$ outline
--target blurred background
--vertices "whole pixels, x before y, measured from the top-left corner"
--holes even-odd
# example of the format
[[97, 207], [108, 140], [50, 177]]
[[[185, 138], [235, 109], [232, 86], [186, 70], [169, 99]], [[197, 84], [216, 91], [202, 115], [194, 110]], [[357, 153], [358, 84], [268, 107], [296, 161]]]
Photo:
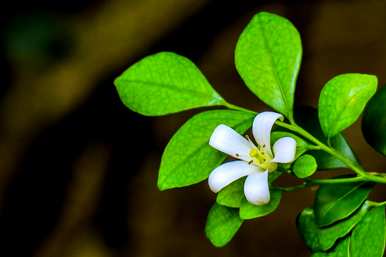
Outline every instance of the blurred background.
[[[295, 218], [299, 211], [312, 203], [311, 189], [285, 194], [278, 210], [270, 216], [245, 223], [232, 242], [223, 249], [215, 249], [206, 239], [203, 231], [207, 213], [215, 197], [204, 183], [185, 189], [159, 192], [156, 187], [157, 171], [162, 151], [174, 131], [197, 110], [160, 118], [145, 118], [125, 108], [117, 96], [113, 83], [114, 78], [132, 64], [147, 55], [161, 51], [173, 51], [188, 57], [198, 65], [215, 88], [229, 101], [260, 111], [268, 109], [250, 93], [236, 73], [233, 62], [233, 53], [237, 37], [253, 15], [262, 10], [278, 13], [290, 19], [300, 31], [303, 40], [304, 56], [297, 91], [296, 104], [316, 105], [320, 88], [326, 81], [338, 73], [357, 72], [377, 74], [381, 85], [386, 82], [386, 1], [378, 0], [335, 1], [329, 0], [291, 1], [151, 0], [77, 0], [37, 1], [14, 0], [2, 4], [0, 17], [1, 49], [4, 54], [0, 56], [0, 246], [1, 256], [65, 257], [119, 257], [127, 256], [148, 257], [199, 256], [310, 256], [296, 231]], [[386, 160], [365, 143], [358, 122], [345, 133], [368, 170], [386, 171]], [[374, 197], [382, 197], [386, 191], [380, 187]], [[282, 183], [294, 181], [285, 178]]]

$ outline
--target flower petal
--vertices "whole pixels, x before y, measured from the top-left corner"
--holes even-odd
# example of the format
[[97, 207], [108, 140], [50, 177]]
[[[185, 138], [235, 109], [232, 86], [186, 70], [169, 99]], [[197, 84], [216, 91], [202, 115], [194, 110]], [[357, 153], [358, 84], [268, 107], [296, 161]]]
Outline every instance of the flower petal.
[[268, 171], [259, 171], [253, 173], [249, 175], [248, 176], [244, 184], [244, 193], [246, 197], [247, 200], [251, 203], [257, 205], [262, 205], [267, 204], [270, 200], [270, 195], [268, 181]]
[[293, 162], [295, 158], [296, 148], [296, 142], [293, 138], [289, 137], [284, 137], [279, 139], [274, 143], [273, 147], [274, 157], [271, 161], [271, 162], [282, 163], [289, 163]]
[[253, 165], [251, 165], [244, 161], [232, 161], [223, 164], [213, 170], [209, 176], [208, 181], [209, 186], [212, 191], [216, 193], [239, 178], [243, 177], [255, 172], [258, 168]]
[[209, 145], [216, 149], [234, 157], [248, 162], [252, 159], [249, 154], [251, 149], [254, 146], [248, 140], [231, 128], [225, 125], [221, 124], [221, 125], [217, 126], [211, 136], [209, 141]]
[[255, 139], [259, 146], [263, 146], [270, 155], [272, 155], [272, 153], [270, 143], [270, 136], [272, 128], [277, 119], [283, 120], [284, 118], [281, 114], [273, 112], [262, 112], [257, 115], [254, 120], [253, 125], [252, 131]]

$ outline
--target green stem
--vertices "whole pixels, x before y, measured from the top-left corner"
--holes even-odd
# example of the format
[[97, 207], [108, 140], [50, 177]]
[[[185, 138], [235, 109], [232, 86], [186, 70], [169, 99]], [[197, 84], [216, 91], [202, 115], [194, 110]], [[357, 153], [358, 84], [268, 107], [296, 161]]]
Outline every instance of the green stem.
[[[313, 148], [324, 151], [328, 153], [336, 158], [342, 162], [357, 174], [357, 178], [349, 178], [341, 179], [342, 181], [348, 179], [355, 179], [355, 181], [370, 181], [380, 183], [386, 183], [386, 179], [385, 175], [380, 174], [368, 173], [360, 166], [352, 161], [342, 154], [329, 146], [323, 143], [308, 132], [302, 128], [297, 125], [291, 116], [290, 124], [280, 121], [276, 121], [276, 124], [281, 127], [285, 128], [302, 136], [314, 144]], [[255, 112], [229, 103], [224, 100], [223, 105], [231, 109], [252, 113], [257, 113]], [[340, 182], [333, 182], [336, 183], [342, 183]]]
[[297, 185], [289, 187], [281, 187], [275, 186], [272, 188], [288, 192], [296, 191], [297, 190], [306, 188], [310, 186], [326, 184], [335, 184], [350, 183], [363, 181], [367, 181], [367, 179], [363, 177], [359, 176], [355, 177], [347, 178], [324, 179], [305, 179], [304, 183], [302, 184]]
[[287, 192], [291, 192], [301, 189], [303, 189], [309, 186], [311, 186], [306, 183], [305, 181], [303, 184], [295, 185], [296, 186], [286, 187], [274, 186], [271, 188]]
[[232, 103], [229, 103], [225, 100], [224, 99], [223, 106], [224, 106], [230, 109], [246, 112], [255, 114], [257, 113], [253, 111], [239, 106], [231, 104]]
[[367, 172], [368, 174], [376, 176], [386, 176], [386, 173], [371, 172]]
[[386, 205], [386, 201], [380, 202], [376, 202], [368, 200], [369, 201], [366, 201], [369, 206], [373, 207], [377, 207]]
[[386, 178], [378, 175], [374, 175], [366, 172], [363, 168], [334, 149], [326, 145], [313, 136], [302, 128], [296, 125], [288, 124], [277, 120], [276, 124], [282, 127], [297, 133], [297, 134], [301, 135], [317, 146], [322, 150], [328, 153], [344, 163], [348, 167], [352, 170], [360, 177], [367, 180], [367, 181], [371, 181], [381, 183], [386, 183]]
[[306, 179], [306, 182], [312, 184], [329, 184], [346, 183], [350, 183], [363, 181], [367, 181], [367, 179], [361, 176], [356, 176], [358, 177], [342, 178], [324, 179]]

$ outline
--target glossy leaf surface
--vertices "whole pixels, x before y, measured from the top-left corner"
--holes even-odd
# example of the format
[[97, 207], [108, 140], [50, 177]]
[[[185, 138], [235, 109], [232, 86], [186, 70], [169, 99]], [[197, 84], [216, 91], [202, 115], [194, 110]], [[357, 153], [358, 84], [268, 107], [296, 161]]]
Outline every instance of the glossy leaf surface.
[[143, 115], [150, 116], [159, 116], [199, 107], [220, 105], [224, 102], [220, 95], [214, 90], [201, 72], [189, 59], [171, 52], [163, 52], [148, 56], [131, 66], [115, 80], [115, 84], [122, 102], [130, 109]]
[[295, 87], [301, 61], [302, 49], [300, 36], [298, 32], [291, 22], [284, 18], [274, 14], [264, 12], [260, 12], [254, 16], [240, 36], [236, 46], [235, 55], [236, 68], [241, 77], [250, 90], [259, 98], [274, 109], [288, 117], [291, 115], [293, 107]]
[[221, 247], [226, 245], [234, 236], [241, 226], [243, 221], [239, 217], [237, 209], [227, 207], [216, 204], [210, 210], [207, 218], [207, 222], [205, 227], [205, 231], [206, 235], [213, 245], [217, 247]]
[[374, 75], [356, 74], [345, 74], [339, 75], [328, 81], [321, 91], [318, 106], [318, 111], [321, 127], [325, 135], [329, 138], [335, 136], [340, 132], [354, 123], [358, 118], [362, 112], [366, 104], [376, 91], [377, 85], [377, 79]]
[[315, 219], [316, 223], [320, 226], [325, 226], [330, 225], [337, 221], [344, 219], [351, 215], [354, 211], [360, 207], [362, 203], [366, 200], [368, 195], [372, 189], [372, 184], [365, 182], [358, 182], [356, 183], [332, 184], [327, 184], [321, 185], [316, 194], [315, 199], [314, 205]]
[[202, 181], [206, 179], [211, 171], [219, 165], [225, 160], [226, 155], [209, 146], [209, 140], [212, 133], [219, 124], [226, 124], [242, 134], [251, 126], [254, 114], [237, 111], [225, 110], [214, 110], [204, 112], [196, 115], [189, 120], [176, 132], [167, 145], [162, 157], [158, 179], [158, 186], [160, 190], [188, 186]]

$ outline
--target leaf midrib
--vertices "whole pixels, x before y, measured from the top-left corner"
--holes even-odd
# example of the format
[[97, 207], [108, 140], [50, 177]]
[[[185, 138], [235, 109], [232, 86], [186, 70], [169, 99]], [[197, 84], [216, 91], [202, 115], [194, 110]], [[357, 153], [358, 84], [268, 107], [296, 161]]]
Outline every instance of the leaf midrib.
[[361, 187], [364, 183], [365, 182], [358, 184], [358, 185], [351, 189], [343, 195], [336, 200], [333, 204], [329, 205], [330, 207], [325, 209], [327, 210], [325, 211], [323, 216], [326, 216], [329, 211], [334, 207], [337, 205], [335, 204], [339, 202], [343, 199], [348, 195], [352, 193], [354, 191]]
[[198, 97], [196, 98], [208, 99], [209, 97], [215, 100], [219, 100], [214, 102], [222, 102], [223, 100], [214, 89], [209, 86], [209, 87], [211, 94], [207, 94], [203, 92], [197, 91], [188, 88], [179, 88], [171, 84], [163, 83], [152, 82], [140, 80], [134, 80], [123, 78], [119, 80], [122, 81], [130, 83], [135, 83], [143, 85], [148, 85], [153, 86], [159, 88], [165, 88], [171, 91], [173, 91], [177, 92], [182, 95], [182, 94], [189, 95], [195, 95]]
[[[353, 95], [349, 100], [350, 101], [344, 101], [343, 107], [342, 108], [335, 117], [333, 124], [331, 128], [332, 131], [335, 131], [338, 123], [337, 120], [341, 120], [338, 118], [343, 115], [343, 114], [346, 110], [347, 106], [349, 106], [358, 94], [360, 94], [362, 89], [359, 89], [356, 94]], [[334, 136], [333, 134], [332, 136]], [[339, 131], [338, 132], [339, 134]], [[331, 138], [331, 135], [330, 136]]]
[[269, 45], [265, 34], [265, 30], [263, 24], [262, 26], [261, 21], [259, 17], [258, 19], [258, 25], [262, 35], [263, 39], [263, 43], [265, 47], [269, 53], [269, 59], [271, 64], [272, 70], [274, 74], [274, 78], [277, 85], [278, 85], [279, 91], [282, 97], [283, 103], [286, 109], [289, 110], [290, 108], [288, 105], [287, 100], [282, 87], [283, 83], [278, 75], [278, 73], [275, 67], [276, 67], [276, 63], [273, 58], [273, 53]]

